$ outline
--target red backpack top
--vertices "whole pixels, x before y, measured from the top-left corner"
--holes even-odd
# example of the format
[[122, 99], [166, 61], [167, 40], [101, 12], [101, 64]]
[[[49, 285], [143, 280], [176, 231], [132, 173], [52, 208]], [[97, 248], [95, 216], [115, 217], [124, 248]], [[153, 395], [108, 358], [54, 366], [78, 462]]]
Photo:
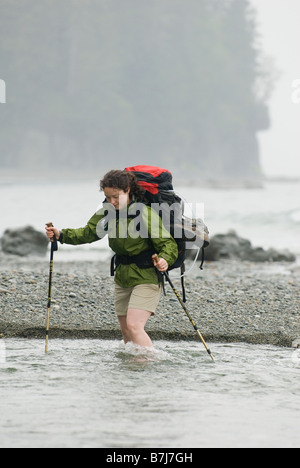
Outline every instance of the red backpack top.
[[172, 179], [172, 175], [170, 171], [154, 166], [140, 165], [129, 167], [125, 168], [126, 171], [133, 172], [136, 176], [138, 180], [139, 185], [147, 192], [153, 195], [158, 195], [161, 191], [166, 190], [166, 191], [171, 190], [173, 191]]

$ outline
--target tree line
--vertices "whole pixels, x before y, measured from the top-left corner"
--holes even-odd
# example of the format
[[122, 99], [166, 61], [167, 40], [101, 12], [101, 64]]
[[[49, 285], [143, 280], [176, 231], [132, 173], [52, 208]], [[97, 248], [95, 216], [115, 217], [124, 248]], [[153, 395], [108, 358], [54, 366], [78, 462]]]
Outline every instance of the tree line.
[[255, 177], [260, 174], [259, 154], [256, 133], [269, 127], [267, 100], [256, 92], [258, 82], [268, 87], [268, 78], [260, 67], [260, 51], [254, 13], [246, 0], [42, 0], [0, 0], [0, 76], [6, 82], [7, 103], [0, 106], [0, 167], [48, 168], [54, 165], [71, 170], [92, 169], [103, 166], [121, 167], [141, 163], [146, 163], [171, 167], [175, 171], [208, 177], [238, 176]]

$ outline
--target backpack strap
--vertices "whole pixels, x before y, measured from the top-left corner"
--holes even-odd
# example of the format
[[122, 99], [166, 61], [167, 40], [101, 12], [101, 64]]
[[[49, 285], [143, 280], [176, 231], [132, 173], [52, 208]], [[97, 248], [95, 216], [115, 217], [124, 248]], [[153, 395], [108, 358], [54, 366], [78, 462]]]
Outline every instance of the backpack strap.
[[184, 262], [181, 266], [181, 283], [182, 289], [183, 301], [185, 304], [187, 300], [186, 299], [185, 284], [184, 280], [186, 268], [185, 270], [185, 264]]
[[140, 253], [140, 254], [134, 256], [124, 255], [120, 255], [116, 254], [112, 257], [111, 261], [110, 272], [113, 277], [117, 267], [122, 264], [125, 265], [129, 265], [133, 263], [137, 265], [139, 268], [143, 269], [150, 268], [154, 268], [157, 274], [158, 279], [158, 283], [162, 285], [164, 295], [166, 295], [164, 283], [164, 275], [155, 268], [153, 264], [152, 256], [155, 252], [151, 249]]
[[113, 277], [116, 269], [115, 264], [116, 258], [116, 254], [111, 258], [110, 271], [110, 276]]
[[125, 265], [136, 264], [139, 268], [144, 269], [154, 267], [152, 259], [152, 256], [155, 252], [151, 249], [150, 249], [133, 256], [116, 254], [112, 257], [111, 262], [111, 276], [114, 276], [114, 273], [117, 267], [121, 264]]
[[202, 246], [201, 251], [202, 252], [201, 255], [201, 259], [200, 270], [203, 270], [203, 266], [205, 259], [205, 255], [204, 246]]

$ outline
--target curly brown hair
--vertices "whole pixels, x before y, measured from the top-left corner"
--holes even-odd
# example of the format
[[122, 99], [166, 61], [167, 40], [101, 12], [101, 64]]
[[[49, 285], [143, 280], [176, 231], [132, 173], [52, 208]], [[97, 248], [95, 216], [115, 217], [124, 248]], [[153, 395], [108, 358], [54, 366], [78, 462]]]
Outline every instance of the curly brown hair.
[[130, 197], [136, 196], [134, 197], [141, 199], [142, 197], [142, 190], [138, 183], [136, 176], [132, 173], [122, 170], [112, 170], [105, 174], [103, 178], [100, 182], [100, 188], [102, 191], [106, 188], [115, 188], [121, 190], [125, 192], [130, 188]]

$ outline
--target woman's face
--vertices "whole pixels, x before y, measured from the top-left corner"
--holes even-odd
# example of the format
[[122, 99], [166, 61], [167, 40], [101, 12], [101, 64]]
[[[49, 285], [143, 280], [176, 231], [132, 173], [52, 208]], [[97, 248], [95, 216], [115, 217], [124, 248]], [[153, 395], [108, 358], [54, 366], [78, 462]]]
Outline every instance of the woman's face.
[[128, 205], [130, 200], [129, 197], [130, 190], [128, 187], [128, 190], [124, 192], [125, 191], [116, 188], [106, 187], [105, 189], [104, 187], [104, 192], [107, 202], [111, 204], [115, 207], [116, 211], [124, 208]]

